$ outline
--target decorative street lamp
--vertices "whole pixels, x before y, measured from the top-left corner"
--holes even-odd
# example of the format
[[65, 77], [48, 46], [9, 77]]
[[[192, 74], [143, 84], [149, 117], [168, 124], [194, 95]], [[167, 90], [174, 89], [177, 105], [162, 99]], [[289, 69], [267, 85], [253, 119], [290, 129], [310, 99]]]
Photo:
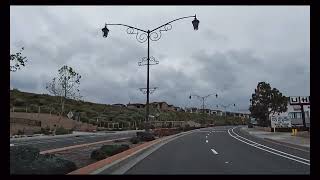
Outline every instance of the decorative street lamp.
[[[192, 96], [194, 96], [201, 100], [202, 100], [202, 106], [203, 120], [204, 122], [204, 114], [205, 102], [206, 98], [207, 98], [212, 95], [214, 95], [214, 94], [210, 94], [202, 97], [198, 95], [194, 94], [190, 94], [189, 98], [190, 100]], [[217, 99], [218, 97], [218, 95], [216, 94], [215, 95]]]
[[103, 37], [107, 38], [106, 37], [108, 36], [109, 30], [107, 27], [107, 24], [104, 25], [106, 26], [102, 29], [103, 33]]
[[198, 30], [199, 22], [200, 21], [196, 18], [196, 14], [195, 17], [193, 21], [192, 22], [194, 29], [194, 30]]
[[[225, 110], [225, 117], [227, 116], [226, 112], [227, 114], [226, 110], [227, 108], [233, 105], [235, 108], [236, 104], [230, 104], [226, 105], [220, 104], [220, 106], [222, 106]], [[218, 104], [217, 107], [218, 109]]]
[[194, 18], [193, 22], [192, 23], [194, 30], [198, 30], [199, 22], [199, 21], [196, 17], [196, 15], [192, 16], [188, 16], [175, 19], [160, 26], [152, 30], [144, 30], [131, 26], [123, 24], [108, 24], [106, 23], [104, 28], [102, 28], [103, 36], [104, 38], [108, 37], [109, 30], [106, 25], [113, 25], [124, 26], [128, 28], [127, 30], [127, 34], [131, 34], [135, 35], [138, 42], [143, 43], [147, 41], [148, 46], [147, 57], [142, 57], [142, 61], [138, 62], [139, 66], [143, 65], [147, 65], [147, 90], [146, 95], [147, 93], [146, 112], [146, 121], [145, 130], [148, 131], [149, 129], [148, 125], [149, 121], [149, 93], [150, 95], [149, 88], [149, 67], [150, 65], [154, 65], [159, 63], [160, 62], [156, 61], [154, 57], [150, 57], [149, 48], [150, 44], [150, 40], [153, 41], [157, 41], [161, 38], [162, 34], [162, 32], [167, 31], [172, 29], [172, 25], [171, 24], [172, 22], [187, 18]]

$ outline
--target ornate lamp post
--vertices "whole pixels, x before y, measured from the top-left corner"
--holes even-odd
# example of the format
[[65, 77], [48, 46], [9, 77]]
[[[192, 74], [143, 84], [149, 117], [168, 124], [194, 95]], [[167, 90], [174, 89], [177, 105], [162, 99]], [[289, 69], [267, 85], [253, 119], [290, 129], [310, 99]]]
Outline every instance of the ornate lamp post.
[[[226, 112], [227, 114], [226, 109], [229, 108], [227, 107], [234, 106], [235, 108], [236, 104], [230, 104], [226, 105], [220, 104], [220, 106], [224, 108], [225, 112], [225, 119], [227, 116]], [[217, 107], [218, 109], [218, 104]]]
[[[204, 112], [205, 102], [206, 98], [210, 97], [210, 96], [215, 94], [210, 94], [205, 96], [201, 96], [194, 94], [190, 94], [189, 98], [190, 100], [192, 96], [196, 97], [201, 100], [202, 100], [202, 108], [203, 120], [204, 122]], [[215, 93], [216, 99], [218, 97], [217, 93], [216, 95]]]
[[153, 41], [158, 41], [161, 37], [163, 31], [167, 31], [172, 29], [172, 27], [171, 23], [182, 19], [190, 18], [194, 18], [193, 22], [192, 23], [194, 30], [198, 30], [199, 25], [199, 21], [196, 17], [196, 15], [193, 16], [188, 16], [175, 19], [160, 26], [152, 30], [145, 30], [141, 29], [131, 26], [123, 24], [108, 24], [106, 23], [104, 28], [102, 28], [103, 36], [104, 38], [108, 37], [109, 31], [109, 30], [106, 25], [111, 25], [124, 26], [128, 28], [127, 30], [127, 34], [131, 34], [136, 35], [136, 38], [138, 42], [143, 43], [147, 41], [148, 46], [147, 53], [147, 57], [143, 57], [141, 61], [139, 62], [139, 66], [143, 65], [147, 65], [147, 90], [146, 95], [147, 93], [146, 112], [146, 122], [145, 130], [148, 132], [149, 128], [147, 124], [149, 121], [149, 93], [150, 95], [149, 88], [149, 67], [150, 65], [154, 65], [159, 63], [160, 62], [156, 61], [154, 57], [150, 57], [149, 50], [150, 44], [150, 40]]

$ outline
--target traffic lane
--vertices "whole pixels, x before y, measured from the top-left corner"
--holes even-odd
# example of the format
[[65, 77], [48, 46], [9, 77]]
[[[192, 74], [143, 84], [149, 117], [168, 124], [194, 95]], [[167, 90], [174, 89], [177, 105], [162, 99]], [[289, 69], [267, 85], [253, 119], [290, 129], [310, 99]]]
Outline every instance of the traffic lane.
[[270, 141], [265, 140], [261, 138], [251, 135], [243, 130], [242, 131], [240, 127], [238, 127], [234, 129], [234, 132], [243, 137], [250, 140], [266, 146], [273, 148], [286, 153], [289, 153], [296, 156], [302, 157], [302, 158], [310, 160], [310, 152], [303, 149], [299, 150], [298, 148], [294, 147], [290, 147], [287, 145], [282, 145], [278, 143], [274, 143]]
[[[221, 132], [211, 133], [198, 131], [186, 136], [181, 137], [166, 144], [159, 149], [148, 156], [126, 172], [126, 174], [310, 174], [310, 167], [269, 153], [250, 146], [239, 141], [233, 138], [226, 132]], [[209, 143], [205, 143], [207, 139]], [[215, 150], [218, 154], [214, 154]]]
[[33, 147], [39, 148], [40, 150], [41, 151], [53, 149], [60, 148], [68, 146], [78, 145], [80, 144], [91, 143], [99, 141], [110, 140], [115, 139], [128, 137], [129, 138], [135, 136], [135, 134], [133, 133], [131, 134], [118, 134], [106, 136], [93, 136], [75, 137], [61, 138], [54, 140], [50, 139], [50, 142], [49, 140], [45, 140], [36, 142], [32, 141], [33, 142], [19, 142], [14, 144], [15, 146], [28, 145], [32, 146]]
[[228, 164], [229, 174], [310, 174], [310, 166], [273, 154], [251, 146], [240, 141], [232, 137], [226, 132], [224, 133], [211, 133], [208, 137], [208, 144], [209, 148], [213, 147], [218, 153], [219, 158], [217, 158], [219, 165], [224, 163]]
[[131, 168], [124, 174], [202, 174], [223, 173], [226, 169], [222, 167], [217, 166], [213, 163], [209, 163], [216, 157], [212, 156], [212, 152], [207, 150], [207, 146], [204, 141], [203, 136], [204, 133], [198, 132], [194, 132], [184, 136], [171, 141], [152, 153], [144, 159]]

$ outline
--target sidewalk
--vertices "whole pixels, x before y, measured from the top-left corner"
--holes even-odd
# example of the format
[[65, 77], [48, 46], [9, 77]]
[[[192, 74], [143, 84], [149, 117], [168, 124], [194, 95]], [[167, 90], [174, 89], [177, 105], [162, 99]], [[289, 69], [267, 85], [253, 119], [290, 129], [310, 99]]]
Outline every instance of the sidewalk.
[[256, 129], [254, 128], [242, 127], [241, 129], [247, 132], [251, 135], [268, 140], [276, 142], [283, 144], [291, 145], [304, 148], [309, 150], [310, 146], [310, 138], [306, 137], [293, 136], [292, 137], [291, 132], [269, 132], [261, 130]]

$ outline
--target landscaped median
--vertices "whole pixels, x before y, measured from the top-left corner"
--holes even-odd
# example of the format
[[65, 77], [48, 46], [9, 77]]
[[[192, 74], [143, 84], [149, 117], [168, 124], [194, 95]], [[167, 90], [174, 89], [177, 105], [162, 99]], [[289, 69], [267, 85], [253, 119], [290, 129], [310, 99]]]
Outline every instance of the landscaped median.
[[149, 149], [162, 142], [164, 142], [178, 136], [185, 135], [191, 133], [191, 131], [187, 131], [189, 132], [184, 132], [172, 135], [159, 138], [139, 145], [122, 152], [106, 158], [104, 159], [89, 165], [81, 168], [67, 174], [73, 175], [84, 174], [96, 174], [104, 170], [113, 169], [109, 171], [111, 171], [115, 169], [121, 165], [126, 163], [126, 160], [131, 159], [142, 154], [145, 151]]
[[158, 148], [164, 144], [178, 136], [190, 133], [192, 129], [184, 129], [185, 133], [180, 129], [172, 129], [165, 128], [149, 131], [151, 132], [137, 132], [137, 135], [133, 137], [128, 137], [76, 145], [39, 152], [39, 149], [29, 146], [10, 146], [10, 170], [11, 174], [96, 174], [102, 171], [106, 174], [109, 174], [118, 168], [122, 168], [125, 163], [132, 160], [136, 161], [135, 157], [140, 155], [146, 151], [150, 152], [154, 149]]

